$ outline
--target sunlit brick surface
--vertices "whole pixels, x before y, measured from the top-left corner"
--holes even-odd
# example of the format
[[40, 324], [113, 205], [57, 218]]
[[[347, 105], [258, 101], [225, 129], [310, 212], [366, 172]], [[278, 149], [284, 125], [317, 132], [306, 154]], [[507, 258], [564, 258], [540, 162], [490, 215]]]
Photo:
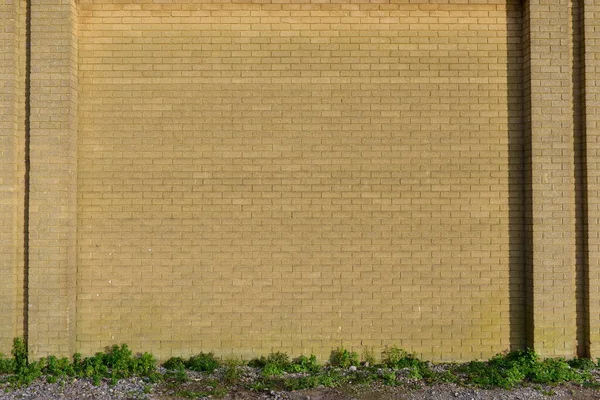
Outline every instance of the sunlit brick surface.
[[163, 357], [209, 351], [248, 356], [280, 350], [295, 354], [314, 352], [324, 358], [339, 344], [357, 350], [394, 344], [435, 360], [481, 358], [524, 343], [522, 113], [521, 5], [513, 1], [449, 2], [252, 2], [80, 0], [79, 5], [79, 60], [77, 348], [84, 353], [121, 341]]

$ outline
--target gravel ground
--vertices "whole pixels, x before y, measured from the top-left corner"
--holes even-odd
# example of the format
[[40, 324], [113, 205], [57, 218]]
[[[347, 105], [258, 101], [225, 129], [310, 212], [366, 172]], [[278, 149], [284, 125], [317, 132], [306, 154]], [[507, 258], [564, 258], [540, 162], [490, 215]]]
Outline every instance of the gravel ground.
[[[250, 391], [235, 391], [225, 396], [224, 400], [365, 400], [420, 399], [443, 400], [450, 399], [459, 400], [547, 399], [600, 399], [600, 390], [585, 388], [575, 385], [565, 385], [549, 387], [528, 387], [511, 390], [486, 390], [461, 387], [450, 384], [441, 384], [414, 389], [408, 389], [402, 386], [390, 387], [347, 387], [342, 389], [320, 388], [290, 392], [281, 392], [267, 391], [259, 393]], [[0, 398], [4, 400], [21, 399], [60, 400], [97, 399], [128, 399], [166, 400], [185, 399], [168, 393], [160, 384], [149, 385], [139, 379], [126, 379], [114, 386], [104, 383], [94, 387], [89, 380], [79, 380], [62, 384], [58, 383], [50, 384], [43, 381], [38, 381], [28, 387], [1, 393]]]
[[[412, 382], [397, 386], [388, 386], [376, 382], [369, 385], [349, 385], [339, 388], [319, 388], [296, 391], [274, 391], [270, 390], [256, 391], [247, 390], [240, 386], [232, 388], [222, 399], [229, 400], [397, 400], [416, 400], [421, 399], [442, 400], [451, 399], [456, 400], [561, 399], [580, 399], [585, 400], [600, 399], [600, 389], [593, 389], [574, 384], [567, 384], [556, 386], [535, 385], [509, 390], [494, 389], [488, 390], [460, 386], [453, 384], [420, 385]], [[174, 385], [172, 381], [162, 381], [158, 383], [149, 383], [140, 378], [122, 379], [115, 385], [111, 385], [106, 381], [95, 387], [89, 379], [76, 379], [55, 383], [48, 383], [43, 379], [39, 379], [27, 387], [14, 389], [5, 384], [0, 384], [0, 400], [26, 399], [55, 400], [105, 399], [110, 400], [176, 400], [203, 397], [193, 396], [194, 392], [199, 393], [207, 390], [206, 375], [188, 371], [189, 381]], [[258, 370], [243, 366], [240, 382], [247, 383], [258, 377]], [[219, 380], [223, 378], [223, 371], [218, 371], [209, 378]], [[600, 383], [600, 371], [594, 371], [595, 380]], [[164, 368], [159, 368], [160, 372], [165, 373]]]

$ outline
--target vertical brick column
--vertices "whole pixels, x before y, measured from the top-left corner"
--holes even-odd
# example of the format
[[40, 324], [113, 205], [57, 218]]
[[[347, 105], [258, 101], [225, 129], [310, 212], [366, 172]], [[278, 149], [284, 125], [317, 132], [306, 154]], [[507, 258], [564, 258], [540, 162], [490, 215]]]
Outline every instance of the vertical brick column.
[[600, 57], [600, 0], [584, 0], [584, 38], [585, 52], [584, 56], [585, 102], [586, 158], [587, 182], [587, 204], [588, 260], [588, 302], [587, 306], [589, 322], [589, 354], [592, 359], [600, 358]]
[[30, 156], [29, 247], [29, 297], [28, 336], [30, 353], [36, 358], [50, 353], [64, 355], [73, 352], [75, 313], [76, 209], [77, 69], [76, 10], [74, 2], [66, 0], [31, 0], [31, 86], [30, 103], [31, 109]]
[[23, 9], [23, 2], [19, 1], [5, 2], [0, 2], [0, 352], [7, 353], [10, 348], [12, 338], [20, 333], [17, 324], [19, 310], [17, 296], [18, 279], [19, 256], [23, 254], [22, 245], [22, 234], [23, 230], [22, 219], [23, 185], [22, 173], [24, 125], [22, 121], [24, 106], [23, 84], [24, 66], [22, 54], [24, 30]]
[[576, 338], [575, 271], [575, 207], [574, 174], [572, 61], [572, 30], [570, 24], [570, 5], [568, 0], [530, 0], [528, 6], [528, 31], [530, 95], [529, 113], [531, 142], [531, 238], [530, 305], [532, 309], [529, 337], [533, 348], [542, 356], [560, 356], [571, 357], [575, 356]]

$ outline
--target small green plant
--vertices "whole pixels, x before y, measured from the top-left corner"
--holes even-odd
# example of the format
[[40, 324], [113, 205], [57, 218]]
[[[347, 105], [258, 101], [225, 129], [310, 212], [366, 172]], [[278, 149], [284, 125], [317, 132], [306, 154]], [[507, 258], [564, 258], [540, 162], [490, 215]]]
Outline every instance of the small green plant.
[[304, 376], [284, 378], [280, 385], [283, 390], [291, 390], [289, 391], [298, 390], [309, 389], [317, 387], [337, 387], [347, 382], [347, 377], [337, 370], [326, 369], [314, 374]]
[[183, 367], [182, 369], [170, 370], [165, 373], [164, 378], [166, 380], [171, 382], [174, 381], [178, 383], [182, 383], [190, 381], [189, 380], [189, 378], [185, 369]]
[[179, 357], [171, 357], [161, 365], [168, 370], [180, 370], [185, 369], [185, 362], [183, 358]]
[[303, 356], [303, 355], [296, 358], [292, 361], [289, 372], [303, 372], [314, 373], [318, 372], [321, 368], [317, 361], [316, 356], [311, 354], [310, 357]]
[[382, 379], [384, 383], [384, 384], [392, 386], [398, 383], [396, 373], [395, 371], [387, 371], [382, 374]]
[[272, 376], [281, 375], [288, 372], [307, 372], [312, 373], [317, 372], [320, 368], [314, 355], [309, 357], [303, 356], [298, 357], [291, 361], [286, 353], [276, 352], [270, 354], [266, 357], [255, 358], [250, 361], [248, 365], [255, 368], [261, 368], [263, 376]]
[[532, 382], [546, 384], [553, 384], [565, 382], [570, 382], [581, 383], [592, 378], [588, 371], [584, 371], [573, 369], [563, 358], [557, 358], [555, 359], [546, 359], [536, 365], [534, 369], [526, 377]]
[[389, 368], [401, 369], [404, 368], [419, 368], [423, 367], [427, 363], [417, 358], [414, 354], [410, 354], [404, 350], [395, 346], [390, 347], [386, 347], [382, 352], [382, 363]]
[[266, 362], [263, 368], [262, 374], [266, 376], [281, 375], [288, 371], [291, 367], [291, 363], [287, 354], [280, 352], [270, 353], [266, 358]]
[[408, 378], [415, 380], [424, 380], [429, 383], [432, 383], [439, 380], [439, 376], [432, 371], [431, 370], [428, 363], [418, 358], [413, 354], [411, 354], [402, 349], [395, 346], [387, 347], [382, 351], [382, 361], [383, 365], [394, 370], [401, 369], [408, 369], [409, 371]]
[[50, 383], [54, 383], [65, 378], [69, 376], [75, 376], [76, 372], [70, 360], [66, 358], [58, 358], [52, 355], [51, 355], [46, 358], [43, 358], [38, 361], [41, 371], [45, 375], [48, 382]]
[[29, 366], [28, 359], [28, 351], [27, 346], [24, 340], [20, 338], [15, 338], [13, 341], [13, 346], [11, 352], [13, 359], [13, 372], [17, 374], [21, 374], [27, 372]]
[[358, 354], [355, 352], [351, 352], [342, 347], [339, 347], [331, 352], [329, 360], [330, 365], [336, 367], [343, 368], [347, 368], [351, 366], [358, 366], [360, 363]]
[[217, 381], [211, 379], [207, 380], [201, 379], [193, 385], [193, 388], [187, 387], [184, 389], [180, 387], [174, 387], [175, 395], [178, 397], [191, 398], [195, 399], [202, 398], [219, 398], [223, 397], [227, 394], [228, 390], [224, 387]]
[[366, 346], [363, 350], [362, 359], [366, 365], [372, 366], [376, 364], [376, 360], [373, 349]]
[[225, 367], [223, 375], [223, 379], [224, 379], [226, 383], [232, 384], [239, 380], [241, 376], [242, 372], [241, 368], [244, 364], [243, 361], [236, 358], [227, 358], [224, 362], [224, 367]]
[[12, 374], [14, 370], [14, 364], [12, 359], [6, 358], [4, 354], [0, 353], [0, 374]]
[[126, 344], [122, 344], [121, 346], [115, 345], [107, 349], [104, 353], [98, 352], [93, 356], [82, 359], [80, 355], [76, 353], [73, 357], [72, 365], [76, 376], [80, 377], [91, 378], [95, 385], [99, 385], [103, 378], [109, 379], [113, 385], [120, 379], [136, 376], [147, 378], [152, 381], [160, 379], [156, 370], [155, 359], [150, 353], [144, 353], [138, 356], [133, 356], [133, 354]]
[[185, 362], [185, 367], [191, 370], [199, 372], [207, 372], [211, 373], [220, 367], [220, 362], [215, 357], [213, 353], [202, 353], [202, 352], [192, 357]]
[[590, 359], [586, 358], [577, 358], [567, 361], [567, 362], [571, 367], [579, 370], [588, 371], [593, 369], [596, 368], [596, 364]]

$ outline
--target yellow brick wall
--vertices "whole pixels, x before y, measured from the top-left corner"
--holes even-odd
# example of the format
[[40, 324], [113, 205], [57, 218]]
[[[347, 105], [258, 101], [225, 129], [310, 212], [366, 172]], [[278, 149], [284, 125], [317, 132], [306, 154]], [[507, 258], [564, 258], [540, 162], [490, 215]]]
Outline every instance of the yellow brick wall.
[[29, 75], [30, 83], [28, 103], [30, 107], [29, 152], [28, 239], [27, 292], [27, 336], [30, 352], [34, 358], [51, 354], [72, 354], [75, 350], [74, 334], [76, 281], [76, 241], [77, 105], [77, 10], [74, 1], [31, 2], [30, 61], [32, 67]]
[[573, 23], [571, 6], [568, 2], [558, 1], [549, 4], [545, 1], [529, 0], [529, 44], [530, 61], [528, 65], [529, 85], [529, 104], [528, 117], [532, 120], [529, 126], [531, 213], [531, 297], [529, 303], [532, 308], [530, 345], [546, 356], [574, 357], [577, 353], [576, 280], [576, 238], [575, 173], [574, 164], [577, 159], [575, 150], [573, 70]]
[[24, 232], [23, 217], [24, 181], [23, 177], [24, 137], [24, 115], [25, 111], [24, 92], [25, 62], [24, 55], [25, 29], [25, 1], [0, 2], [0, 214], [0, 350], [10, 348], [13, 337], [23, 335], [23, 320], [22, 316], [23, 302], [22, 298], [23, 278], [23, 236]]
[[79, 0], [79, 70], [77, 304], [76, 349], [85, 353], [122, 341], [161, 357], [210, 351], [248, 356], [280, 350], [294, 354], [314, 352], [323, 358], [335, 346], [357, 349], [395, 344], [433, 360], [482, 358], [524, 344], [522, 113], [521, 5], [514, 0], [410, 2], [255, 2]]

